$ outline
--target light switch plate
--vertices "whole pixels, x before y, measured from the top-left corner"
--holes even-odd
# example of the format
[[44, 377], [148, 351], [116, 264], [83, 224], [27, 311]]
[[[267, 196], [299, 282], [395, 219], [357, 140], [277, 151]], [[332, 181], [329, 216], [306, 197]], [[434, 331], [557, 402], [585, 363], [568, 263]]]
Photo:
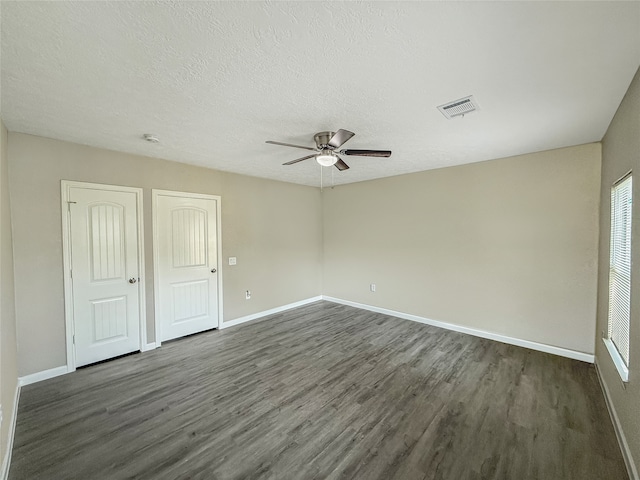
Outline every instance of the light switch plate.
[[228, 262], [229, 265], [236, 265], [237, 263], [237, 258], [235, 257], [229, 257]]

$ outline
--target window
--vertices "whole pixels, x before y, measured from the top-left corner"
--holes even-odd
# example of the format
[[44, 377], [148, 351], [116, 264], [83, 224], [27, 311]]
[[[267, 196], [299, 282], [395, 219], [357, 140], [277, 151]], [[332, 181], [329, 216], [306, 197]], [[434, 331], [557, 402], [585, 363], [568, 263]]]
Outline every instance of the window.
[[631, 232], [632, 210], [632, 178], [630, 174], [612, 186], [611, 199], [611, 233], [610, 256], [609, 297], [608, 332], [604, 341], [624, 382], [628, 381], [630, 314], [631, 273]]

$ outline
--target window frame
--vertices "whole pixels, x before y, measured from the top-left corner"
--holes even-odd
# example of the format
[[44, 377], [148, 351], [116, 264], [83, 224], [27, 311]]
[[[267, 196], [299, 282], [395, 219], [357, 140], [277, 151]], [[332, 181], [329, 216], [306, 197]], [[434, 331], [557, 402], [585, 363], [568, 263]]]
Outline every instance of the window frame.
[[[612, 185], [611, 192], [610, 244], [609, 255], [608, 313], [607, 311], [607, 327], [606, 336], [602, 339], [623, 382], [629, 382], [629, 370], [628, 366], [629, 358], [625, 359], [611, 337], [612, 296], [613, 292], [612, 283], [612, 273], [614, 269], [614, 235], [622, 229], [618, 228], [616, 221], [617, 217], [616, 212], [616, 190], [626, 182], [630, 180], [630, 195], [631, 207], [627, 216], [629, 234], [628, 237], [629, 253], [631, 251], [633, 236], [632, 232], [633, 202], [633, 183], [632, 172], [629, 172]], [[630, 340], [631, 306], [631, 255], [629, 254], [629, 304], [624, 306], [628, 309], [627, 339]], [[630, 358], [630, 352], [626, 355]]]

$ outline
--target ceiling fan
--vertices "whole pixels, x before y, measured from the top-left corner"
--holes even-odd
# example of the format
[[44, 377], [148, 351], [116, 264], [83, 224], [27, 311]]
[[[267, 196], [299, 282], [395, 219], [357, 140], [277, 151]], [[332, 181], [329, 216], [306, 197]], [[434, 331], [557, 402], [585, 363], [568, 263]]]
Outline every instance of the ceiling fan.
[[336, 150], [355, 135], [354, 133], [340, 128], [337, 132], [318, 132], [314, 137], [316, 148], [273, 141], [266, 141], [266, 143], [304, 149], [318, 152], [313, 154], [284, 163], [283, 165], [291, 165], [315, 157], [316, 161], [322, 166], [330, 166], [335, 165], [338, 170], [342, 171], [350, 168], [337, 154], [352, 156], [390, 157], [392, 152], [388, 150]]

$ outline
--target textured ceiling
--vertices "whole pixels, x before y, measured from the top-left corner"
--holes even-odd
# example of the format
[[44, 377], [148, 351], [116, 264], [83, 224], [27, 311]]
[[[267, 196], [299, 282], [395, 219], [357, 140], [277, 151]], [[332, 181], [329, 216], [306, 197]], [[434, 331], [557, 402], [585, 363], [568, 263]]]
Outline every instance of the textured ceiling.
[[[281, 163], [306, 155], [304, 150], [264, 144], [265, 139], [313, 146], [313, 133], [344, 128], [357, 133], [345, 148], [392, 149], [391, 159], [347, 157], [351, 170], [324, 169], [325, 183], [339, 184], [597, 141], [601, 140], [640, 62], [640, 2], [628, 2], [60, 2], [2, 2], [1, 113], [7, 129], [122, 151], [169, 159], [216, 169], [310, 185], [319, 185], [320, 168], [312, 159], [289, 167]], [[481, 109], [460, 119], [447, 120], [437, 111], [437, 105], [473, 94]], [[143, 133], [157, 134], [162, 142], [154, 145], [140, 140]]]

